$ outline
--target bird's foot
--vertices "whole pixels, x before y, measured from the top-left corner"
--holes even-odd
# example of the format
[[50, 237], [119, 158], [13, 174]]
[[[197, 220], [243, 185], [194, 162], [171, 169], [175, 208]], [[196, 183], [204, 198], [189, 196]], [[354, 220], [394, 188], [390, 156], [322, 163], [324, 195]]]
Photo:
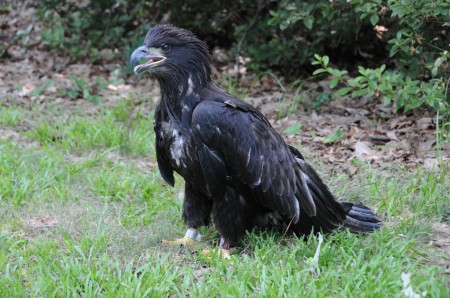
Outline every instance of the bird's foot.
[[[232, 252], [231, 245], [222, 237], [221, 237], [219, 245], [217, 254], [224, 259], [230, 259], [231, 257]], [[217, 253], [213, 250], [203, 250], [202, 255], [203, 255], [209, 258], [215, 253]]]
[[187, 246], [191, 245], [195, 243], [195, 241], [200, 240], [201, 236], [199, 232], [196, 229], [188, 228], [183, 238], [181, 238], [173, 240], [162, 240], [162, 244], [167, 245], [174, 245]]
[[202, 251], [202, 255], [208, 258], [210, 258], [215, 254], [217, 254], [224, 259], [231, 259], [231, 249], [224, 249], [219, 247], [217, 252], [214, 250], [210, 250], [206, 249]]
[[184, 238], [180, 238], [173, 240], [162, 240], [161, 244], [162, 243], [164, 245], [170, 245], [175, 246], [180, 245], [187, 246], [192, 245], [195, 241], [195, 240], [186, 236], [182, 237]]

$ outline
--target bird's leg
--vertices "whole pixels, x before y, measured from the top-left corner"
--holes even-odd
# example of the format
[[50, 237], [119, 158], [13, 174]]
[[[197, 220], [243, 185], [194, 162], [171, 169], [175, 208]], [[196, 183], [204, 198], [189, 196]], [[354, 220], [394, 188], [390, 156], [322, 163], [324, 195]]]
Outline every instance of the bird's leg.
[[164, 244], [171, 245], [182, 245], [186, 246], [191, 245], [196, 241], [197, 241], [201, 239], [201, 235], [198, 231], [197, 229], [189, 228], [188, 228], [183, 238], [181, 238], [173, 240], [162, 240], [163, 245]]
[[221, 237], [219, 245], [219, 250], [221, 254], [222, 258], [226, 259], [230, 259], [231, 255], [231, 248], [230, 243], [223, 238], [224, 237]]
[[[219, 245], [219, 255], [224, 259], [230, 259], [231, 257], [231, 246], [229, 242], [222, 237], [221, 237]], [[203, 250], [202, 254], [208, 257], [212, 256], [211, 255], [211, 251], [209, 250]]]
[[183, 214], [182, 216], [185, 224], [188, 228], [183, 238], [178, 239], [170, 241], [164, 240], [162, 242], [163, 244], [176, 245], [192, 245], [196, 241], [200, 240], [201, 236], [197, 229], [203, 226], [207, 226], [209, 224], [210, 216], [210, 212], [212, 205], [212, 201], [206, 196], [191, 185], [192, 184], [187, 183], [185, 185], [185, 199], [183, 205]]

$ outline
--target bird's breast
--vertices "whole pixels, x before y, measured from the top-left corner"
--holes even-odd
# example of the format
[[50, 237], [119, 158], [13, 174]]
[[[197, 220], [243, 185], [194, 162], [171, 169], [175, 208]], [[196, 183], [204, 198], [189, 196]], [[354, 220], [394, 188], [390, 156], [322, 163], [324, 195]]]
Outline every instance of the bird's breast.
[[172, 168], [188, 182], [197, 185], [205, 185], [203, 173], [199, 161], [195, 144], [189, 131], [184, 130], [178, 123], [171, 122], [174, 120], [167, 121], [161, 122], [160, 129], [157, 133], [160, 144], [162, 144], [163, 150], [162, 154], [164, 154], [170, 162]]
[[172, 141], [170, 147], [170, 153], [172, 158], [175, 162], [178, 167], [180, 167], [183, 163], [183, 166], [185, 166], [183, 162], [184, 157], [185, 153], [185, 139], [181, 133], [181, 132], [176, 129], [174, 129], [172, 133]]
[[195, 158], [196, 154], [195, 149], [192, 145], [191, 135], [179, 126], [171, 122], [173, 121], [169, 121], [167, 122], [163, 122], [161, 126], [160, 136], [160, 140], [164, 145], [165, 153], [169, 158], [173, 167], [180, 175], [184, 176], [183, 174], [190, 168], [196, 165], [192, 164], [198, 159]]

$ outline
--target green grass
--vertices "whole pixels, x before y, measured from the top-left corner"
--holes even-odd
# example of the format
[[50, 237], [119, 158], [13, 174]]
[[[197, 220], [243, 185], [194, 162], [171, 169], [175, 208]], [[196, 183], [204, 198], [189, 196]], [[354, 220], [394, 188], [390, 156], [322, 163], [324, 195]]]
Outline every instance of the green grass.
[[[0, 292], [2, 297], [36, 296], [135, 297], [147, 296], [154, 297], [176, 296], [215, 297], [403, 297], [401, 272], [411, 273], [413, 290], [417, 293], [427, 292], [429, 297], [449, 297], [449, 279], [439, 261], [449, 262], [448, 256], [434, 246], [432, 240], [440, 236], [431, 226], [441, 220], [445, 209], [450, 206], [450, 184], [447, 164], [434, 172], [419, 168], [410, 173], [396, 166], [379, 170], [366, 168], [351, 180], [344, 175], [335, 175], [329, 179], [330, 186], [339, 196], [375, 207], [385, 221], [383, 229], [367, 236], [358, 236], [342, 231], [325, 236], [317, 265], [312, 262], [318, 243], [316, 236], [302, 239], [273, 232], [248, 233], [231, 261], [224, 261], [214, 254], [211, 259], [160, 245], [160, 240], [181, 236], [185, 231], [181, 220], [182, 188], [181, 178], [173, 189], [165, 185], [154, 164], [152, 116], [124, 101], [114, 106], [100, 105], [89, 115], [80, 110], [68, 110], [54, 106], [44, 111], [11, 106], [0, 109], [0, 128], [17, 132], [21, 138], [0, 140]], [[212, 227], [203, 229], [204, 239], [198, 244], [200, 249], [214, 247], [217, 235]], [[57, 225], [50, 228], [31, 227], [28, 221], [47, 217], [56, 219]]]
[[64, 151], [79, 152], [101, 149], [113, 150], [117, 149], [123, 152], [142, 156], [150, 154], [153, 147], [153, 141], [152, 118], [137, 111], [134, 119], [130, 119], [129, 114], [131, 111], [129, 105], [125, 102], [109, 109], [101, 109], [98, 113], [95, 118], [84, 115], [82, 111], [68, 115], [65, 113], [58, 118], [50, 119], [38, 122], [35, 128], [26, 134], [30, 138], [44, 144], [51, 144]]

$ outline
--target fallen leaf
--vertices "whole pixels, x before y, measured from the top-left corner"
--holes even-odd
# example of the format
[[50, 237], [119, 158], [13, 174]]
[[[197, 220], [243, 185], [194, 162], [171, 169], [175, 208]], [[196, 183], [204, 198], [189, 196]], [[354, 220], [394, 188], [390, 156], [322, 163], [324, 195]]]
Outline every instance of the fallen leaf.
[[418, 119], [416, 123], [416, 127], [420, 130], [424, 130], [430, 128], [434, 128], [433, 121], [434, 120], [430, 117], [426, 117]]
[[376, 151], [372, 150], [370, 147], [371, 143], [362, 141], [357, 141], [354, 146], [355, 150], [354, 155], [361, 158], [362, 157], [364, 156], [371, 157], [376, 155]]
[[345, 110], [351, 114], [353, 115], [360, 116], [365, 116], [371, 113], [368, 110], [364, 109], [358, 109], [346, 107]]
[[29, 220], [28, 221], [27, 223], [30, 227], [35, 228], [49, 228], [57, 226], [59, 223], [59, 221], [55, 218], [50, 216], [46, 216], [42, 218], [40, 218], [34, 217]]
[[425, 158], [423, 162], [423, 167], [429, 170], [435, 170], [439, 168], [439, 161], [435, 158]]
[[419, 143], [417, 149], [420, 153], [423, 153], [431, 151], [431, 147], [436, 143], [436, 139], [431, 139], [424, 142]]
[[394, 131], [388, 131], [386, 134], [389, 139], [393, 140], [398, 141], [398, 139], [396, 135], [396, 132]]

